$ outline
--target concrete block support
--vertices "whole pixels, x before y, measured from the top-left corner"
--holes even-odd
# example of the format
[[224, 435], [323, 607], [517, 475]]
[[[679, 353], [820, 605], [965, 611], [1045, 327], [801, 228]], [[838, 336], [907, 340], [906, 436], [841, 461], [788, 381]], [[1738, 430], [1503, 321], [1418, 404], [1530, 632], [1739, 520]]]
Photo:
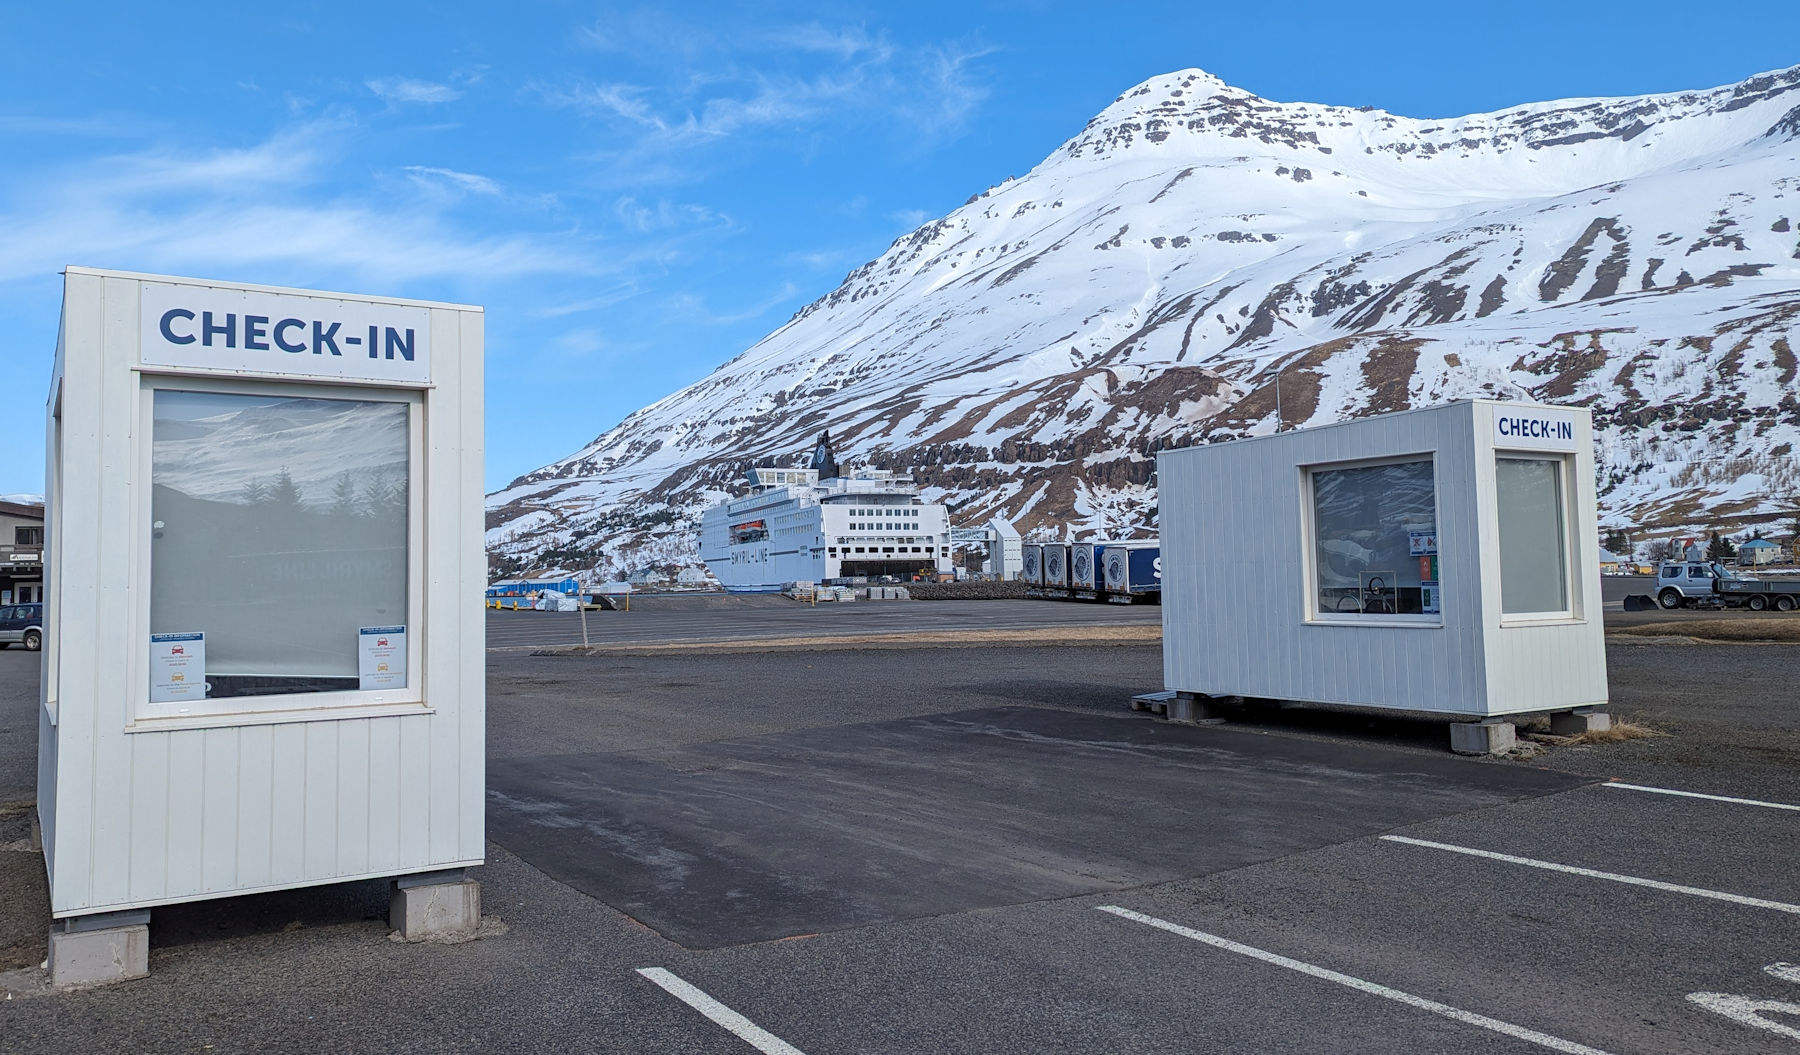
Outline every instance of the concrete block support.
[[1578, 736], [1583, 734], [1603, 732], [1612, 729], [1612, 719], [1608, 712], [1590, 708], [1580, 708], [1571, 712], [1556, 714], [1550, 718], [1551, 732], [1560, 736]]
[[1477, 722], [1457, 722], [1450, 725], [1451, 750], [1457, 753], [1469, 755], [1486, 755], [1503, 754], [1513, 749], [1517, 743], [1516, 726], [1511, 722], [1503, 719], [1491, 718]]
[[390, 926], [404, 941], [455, 941], [475, 938], [480, 922], [480, 885], [458, 870], [404, 877], [395, 881], [390, 902]]
[[51, 985], [59, 988], [98, 985], [148, 976], [149, 910], [139, 910], [78, 917], [55, 921], [49, 937], [49, 969]]
[[1170, 723], [1191, 725], [1215, 723], [1224, 720], [1220, 701], [1212, 697], [1186, 692], [1177, 692], [1167, 702], [1167, 719]]
[[34, 807], [29, 820], [28, 847], [29, 852], [42, 853], [44, 849], [42, 834], [42, 830], [37, 812]]

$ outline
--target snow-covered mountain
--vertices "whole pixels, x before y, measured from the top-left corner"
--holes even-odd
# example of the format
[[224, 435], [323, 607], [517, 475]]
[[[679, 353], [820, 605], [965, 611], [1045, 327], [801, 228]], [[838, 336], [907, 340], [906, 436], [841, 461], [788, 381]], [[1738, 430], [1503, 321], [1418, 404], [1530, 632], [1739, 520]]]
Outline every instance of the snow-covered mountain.
[[1597, 412], [1605, 522], [1665, 528], [1774, 522], [1800, 503], [1795, 345], [1800, 334], [1800, 66], [1722, 88], [1633, 98], [1565, 100], [1446, 120], [1415, 120], [1372, 109], [1268, 101], [1193, 68], [1154, 78], [1126, 92], [1027, 175], [1002, 182], [907, 236], [712, 375], [633, 414], [580, 450], [489, 496], [489, 547], [506, 566], [692, 563], [697, 511], [733, 488], [746, 464], [799, 459], [828, 428], [845, 460], [906, 469], [966, 522], [1004, 513], [1028, 531], [1115, 531], [1154, 524], [1154, 450], [1477, 395], [1582, 403]]

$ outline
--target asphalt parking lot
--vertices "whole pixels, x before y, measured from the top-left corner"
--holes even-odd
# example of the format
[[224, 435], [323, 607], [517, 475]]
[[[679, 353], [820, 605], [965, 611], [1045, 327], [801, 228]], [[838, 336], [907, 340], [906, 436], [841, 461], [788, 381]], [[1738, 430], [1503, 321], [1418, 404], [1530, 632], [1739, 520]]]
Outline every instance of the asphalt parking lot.
[[[1366, 1052], [1793, 1052], [1800, 1041], [1800, 808], [1800, 742], [1791, 691], [1743, 692], [1746, 679], [1783, 686], [1800, 647], [1618, 645], [1609, 649], [1615, 709], [1668, 735], [1619, 743], [1552, 747], [1529, 761], [1471, 761], [1446, 754], [1440, 725], [1283, 713], [1212, 726], [1174, 727], [1125, 710], [1129, 695], [1161, 687], [1159, 648], [1131, 645], [549, 657], [506, 646], [490, 654], [490, 863], [479, 871], [487, 910], [506, 932], [458, 947], [388, 943], [380, 883], [160, 909], [153, 920], [152, 977], [108, 989], [0, 1001], [1, 1050], [824, 1052], [1267, 1051]], [[0, 655], [0, 803], [29, 796], [35, 740], [35, 658], [10, 650]], [[20, 850], [0, 851], [0, 957], [22, 935], [1, 971], [41, 954], [42, 916]], [[1093, 607], [1019, 615], [987, 602], [985, 619], [1080, 618]]]

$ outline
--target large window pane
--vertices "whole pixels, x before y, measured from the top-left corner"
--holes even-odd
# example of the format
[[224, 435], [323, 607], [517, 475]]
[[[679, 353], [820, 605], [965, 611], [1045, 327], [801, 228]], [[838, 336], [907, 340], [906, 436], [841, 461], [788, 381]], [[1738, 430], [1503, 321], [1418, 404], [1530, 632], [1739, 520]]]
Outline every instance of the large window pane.
[[1311, 474], [1314, 515], [1316, 584], [1315, 609], [1321, 614], [1371, 615], [1432, 614], [1441, 609], [1433, 465], [1430, 459], [1342, 469], [1315, 469]]
[[1566, 542], [1559, 463], [1550, 459], [1499, 458], [1496, 464], [1503, 612], [1522, 614], [1568, 611]]
[[405, 686], [404, 647], [408, 581], [408, 405], [398, 402], [279, 397], [159, 390], [153, 393], [150, 629], [153, 635], [204, 634], [205, 681], [209, 698]]

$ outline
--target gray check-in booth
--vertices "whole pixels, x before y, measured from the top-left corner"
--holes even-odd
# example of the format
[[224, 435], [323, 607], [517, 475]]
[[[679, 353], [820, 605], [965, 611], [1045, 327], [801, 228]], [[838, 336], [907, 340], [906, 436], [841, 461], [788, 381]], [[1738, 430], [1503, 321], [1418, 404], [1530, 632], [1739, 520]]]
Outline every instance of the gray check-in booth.
[[1590, 413], [1584, 408], [1474, 400], [1255, 438], [1165, 452], [1159, 455], [1165, 674], [1170, 719], [1193, 721], [1235, 697], [1448, 718], [1453, 748], [1471, 753], [1505, 751], [1513, 742], [1517, 715], [1549, 715], [1558, 732], [1594, 731], [1609, 724]]
[[483, 312], [467, 306], [68, 268], [48, 410], [46, 631], [40, 722], [38, 815], [51, 895], [50, 975], [57, 985], [111, 980], [147, 971], [149, 912], [159, 905], [358, 880], [393, 878], [392, 924], [407, 939], [473, 934], [479, 920], [479, 888], [463, 872], [484, 859]]

